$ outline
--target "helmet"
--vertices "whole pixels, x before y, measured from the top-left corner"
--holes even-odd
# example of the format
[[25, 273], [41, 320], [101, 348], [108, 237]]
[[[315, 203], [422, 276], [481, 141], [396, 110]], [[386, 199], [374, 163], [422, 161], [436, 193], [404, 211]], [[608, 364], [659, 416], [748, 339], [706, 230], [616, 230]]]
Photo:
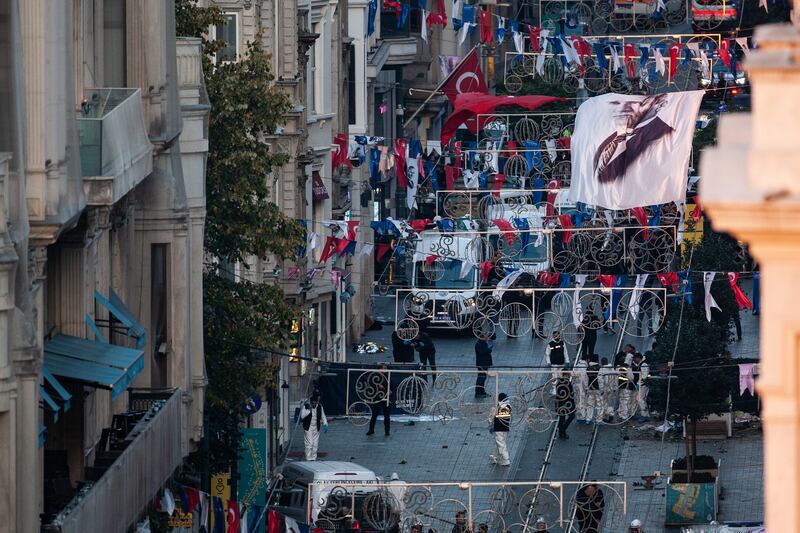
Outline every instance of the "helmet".
[[635, 519], [631, 522], [630, 526], [633, 527], [642, 527], [642, 523], [640, 520], [636, 519]]

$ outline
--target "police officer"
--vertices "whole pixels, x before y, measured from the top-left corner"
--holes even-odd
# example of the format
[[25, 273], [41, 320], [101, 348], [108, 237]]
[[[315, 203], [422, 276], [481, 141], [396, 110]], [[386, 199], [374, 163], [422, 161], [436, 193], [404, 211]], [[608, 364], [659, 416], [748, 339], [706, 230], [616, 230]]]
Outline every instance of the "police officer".
[[552, 394], [555, 394], [555, 390], [556, 382], [559, 378], [562, 369], [565, 364], [569, 363], [569, 356], [566, 345], [561, 338], [560, 330], [554, 330], [552, 339], [548, 344], [545, 351], [545, 357], [547, 362], [552, 368], [551, 372], [553, 384], [552, 387]]
[[511, 421], [512, 411], [511, 405], [505, 392], [498, 395], [498, 404], [495, 409], [495, 415], [493, 421], [492, 431], [494, 431], [496, 448], [494, 455], [490, 455], [490, 463], [502, 466], [510, 466], [510, 462], [509, 453], [507, 445], [507, 439]]
[[319, 397], [314, 393], [309, 401], [304, 403], [300, 413], [302, 423], [304, 432], [305, 460], [312, 461], [316, 460], [319, 441], [320, 428], [324, 432], [328, 432], [328, 423], [324, 410], [319, 402]]

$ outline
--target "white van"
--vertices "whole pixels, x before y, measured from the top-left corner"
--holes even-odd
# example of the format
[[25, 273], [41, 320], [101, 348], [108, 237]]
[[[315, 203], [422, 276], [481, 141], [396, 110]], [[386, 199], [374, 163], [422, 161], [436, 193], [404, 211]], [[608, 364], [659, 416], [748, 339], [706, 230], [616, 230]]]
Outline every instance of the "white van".
[[345, 531], [359, 528], [354, 526], [355, 521], [366, 522], [359, 525], [362, 531], [371, 531], [368, 521], [363, 521], [363, 502], [368, 495], [379, 490], [380, 478], [372, 471], [355, 463], [340, 461], [298, 461], [287, 463], [280, 468], [272, 481], [269, 493], [272, 494], [270, 508], [294, 519], [300, 524], [315, 524], [318, 520], [326, 519], [334, 525], [337, 531]]

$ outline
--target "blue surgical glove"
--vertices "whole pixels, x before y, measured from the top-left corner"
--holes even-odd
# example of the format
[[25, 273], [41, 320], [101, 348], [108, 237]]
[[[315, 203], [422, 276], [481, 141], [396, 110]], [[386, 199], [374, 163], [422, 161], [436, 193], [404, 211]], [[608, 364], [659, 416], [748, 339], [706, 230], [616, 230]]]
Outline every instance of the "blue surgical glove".
[[328, 432], [328, 425], [326, 424], [324, 425], [323, 426], [323, 432], [326, 433]]

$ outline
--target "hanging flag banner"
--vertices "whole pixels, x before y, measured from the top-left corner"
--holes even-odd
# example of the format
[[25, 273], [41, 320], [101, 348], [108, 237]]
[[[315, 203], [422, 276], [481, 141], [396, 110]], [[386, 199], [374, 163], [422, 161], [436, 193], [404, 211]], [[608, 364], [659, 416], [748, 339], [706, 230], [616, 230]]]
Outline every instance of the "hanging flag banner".
[[570, 195], [571, 200], [613, 209], [627, 209], [639, 206], [683, 201], [685, 197], [686, 181], [696, 118], [704, 91], [688, 91], [645, 96], [608, 94], [590, 98], [579, 107], [576, 116], [574, 133], [571, 139], [572, 169]]
[[451, 103], [455, 104], [456, 97], [460, 94], [469, 93], [488, 93], [488, 88], [482, 71], [480, 66], [477, 48], [474, 48], [464, 59], [458, 67], [452, 71], [447, 82], [443, 84], [441, 91], [447, 96]]
[[312, 171], [312, 195], [313, 201], [321, 201], [329, 198], [329, 193], [328, 195], [327, 189], [319, 172], [320, 171]]

